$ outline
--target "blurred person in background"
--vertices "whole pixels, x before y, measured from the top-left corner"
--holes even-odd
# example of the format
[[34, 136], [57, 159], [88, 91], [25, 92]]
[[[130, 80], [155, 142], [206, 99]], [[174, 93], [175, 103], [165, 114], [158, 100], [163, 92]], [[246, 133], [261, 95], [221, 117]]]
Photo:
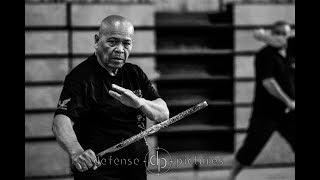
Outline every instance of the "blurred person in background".
[[277, 48], [281, 48], [282, 46], [286, 46], [286, 57], [288, 61], [288, 62], [292, 68], [293, 69], [295, 69], [295, 56], [296, 58], [295, 49], [295, 34], [293, 33], [287, 38], [283, 36], [279, 35], [274, 35], [267, 33], [265, 29], [264, 29], [261, 28], [254, 31], [254, 38], [259, 41], [263, 42], [269, 45]]
[[255, 70], [256, 80], [255, 94], [252, 112], [246, 138], [243, 144], [238, 151], [235, 156], [233, 167], [228, 178], [230, 180], [234, 180], [245, 166], [250, 166], [254, 161], [272, 135], [274, 131], [278, 131], [287, 141], [294, 152], [296, 148], [295, 139], [295, 85], [294, 64], [295, 58], [294, 47], [295, 37], [291, 36], [291, 28], [289, 23], [283, 21], [279, 21], [274, 23], [270, 34], [265, 33], [265, 31], [260, 29], [254, 33], [254, 37], [258, 40], [266, 43], [267, 45], [257, 52], [255, 59]]
[[136, 65], [127, 62], [128, 58], [133, 46], [133, 42], [134, 28], [131, 22], [123, 17], [116, 15], [111, 15], [102, 20], [99, 30], [99, 33], [94, 36], [95, 46], [94, 44], [95, 52], [83, 62], [76, 67], [66, 76], [56, 112], [55, 113], [52, 127], [54, 135], [61, 146], [69, 155], [71, 162], [71, 169], [75, 180], [126, 180], [130, 179], [141, 180], [147, 180], [146, 169], [148, 163], [145, 159], [148, 152], [148, 148], [145, 139], [136, 142], [116, 152], [107, 154], [102, 157], [97, 158], [96, 154], [146, 129], [146, 117], [153, 121], [160, 122], [169, 118], [169, 113], [167, 105], [154, 88], [144, 72]]

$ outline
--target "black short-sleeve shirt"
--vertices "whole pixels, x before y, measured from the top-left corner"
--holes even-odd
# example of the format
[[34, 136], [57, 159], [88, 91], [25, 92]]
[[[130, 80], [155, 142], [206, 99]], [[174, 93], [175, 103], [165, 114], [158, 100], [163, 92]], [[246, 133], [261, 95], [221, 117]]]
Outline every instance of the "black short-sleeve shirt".
[[255, 56], [255, 73], [256, 77], [255, 92], [253, 107], [253, 111], [254, 115], [262, 116], [267, 117], [273, 116], [277, 116], [284, 112], [287, 106], [280, 100], [269, 93], [262, 83], [264, 79], [269, 78], [274, 78], [278, 83], [282, 89], [290, 98], [295, 99], [295, 92], [294, 73], [291, 63], [288, 58], [284, 57], [280, 54], [278, 49], [270, 46], [266, 46], [261, 49]]
[[[160, 97], [143, 71], [136, 65], [129, 63], [124, 64], [118, 71], [116, 76], [112, 76], [99, 64], [94, 54], [76, 67], [66, 76], [55, 115], [59, 114], [63, 114], [69, 117], [74, 123], [74, 130], [79, 142], [84, 149], [92, 149], [96, 154], [114, 145], [125, 139], [130, 137], [144, 130], [146, 126], [146, 117], [141, 111], [124, 105], [109, 95], [108, 92], [111, 88], [111, 84], [116, 84], [132, 91], [138, 96], [150, 100], [154, 100]], [[147, 150], [146, 142], [141, 140], [119, 151], [124, 154], [134, 156], [139, 152], [143, 157]]]

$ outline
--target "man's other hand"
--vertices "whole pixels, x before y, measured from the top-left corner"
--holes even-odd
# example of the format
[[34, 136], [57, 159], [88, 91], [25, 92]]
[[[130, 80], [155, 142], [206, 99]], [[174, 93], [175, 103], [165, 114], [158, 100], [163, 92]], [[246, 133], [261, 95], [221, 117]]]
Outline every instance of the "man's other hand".
[[72, 163], [76, 168], [78, 171], [82, 172], [86, 171], [91, 168], [93, 167], [93, 170], [97, 169], [101, 164], [102, 163], [98, 162], [94, 152], [90, 149], [87, 150], [78, 152], [72, 155], [71, 156]]
[[295, 109], [295, 101], [293, 100], [291, 101], [288, 103], [287, 102], [287, 107], [285, 111], [285, 113], [289, 113], [290, 111], [294, 111]]
[[288, 105], [288, 108], [291, 110], [295, 110], [295, 101], [291, 101]]
[[258, 28], [260, 29], [255, 29], [253, 32], [253, 34], [254, 38], [258, 40], [262, 40], [265, 35], [266, 35], [266, 31], [262, 28]]
[[109, 90], [109, 92], [110, 96], [111, 96], [119, 101], [123, 104], [130, 107], [135, 108], [140, 108], [143, 104], [144, 99], [142, 98], [140, 98], [134, 94], [131, 90], [127, 89], [124, 88], [114, 84], [112, 84], [112, 86], [113, 90]]

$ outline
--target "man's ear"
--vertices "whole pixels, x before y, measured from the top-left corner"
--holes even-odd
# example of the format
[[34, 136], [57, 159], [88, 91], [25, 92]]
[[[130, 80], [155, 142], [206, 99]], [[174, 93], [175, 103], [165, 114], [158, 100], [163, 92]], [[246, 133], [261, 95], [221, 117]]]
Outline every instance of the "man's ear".
[[94, 48], [96, 49], [98, 45], [99, 39], [99, 37], [96, 33], [94, 36]]

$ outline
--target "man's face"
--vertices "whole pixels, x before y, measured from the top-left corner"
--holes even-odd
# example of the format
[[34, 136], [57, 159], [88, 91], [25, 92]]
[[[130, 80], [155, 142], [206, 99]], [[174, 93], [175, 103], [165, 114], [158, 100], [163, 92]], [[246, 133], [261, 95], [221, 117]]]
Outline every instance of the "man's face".
[[[291, 33], [291, 27], [288, 25], [282, 25], [280, 26], [279, 26], [274, 30], [273, 35], [286, 39], [285, 43], [286, 41], [287, 43], [287, 40], [289, 37]], [[284, 46], [285, 46], [288, 44], [286, 43]]]
[[114, 70], [120, 68], [124, 65], [127, 60], [132, 49], [132, 44], [133, 28], [132, 26], [128, 26], [124, 24], [119, 23], [115, 23], [114, 26], [110, 27], [100, 35], [100, 38], [97, 34], [95, 37], [96, 48], [96, 52], [102, 62], [106, 67], [111, 69]]

